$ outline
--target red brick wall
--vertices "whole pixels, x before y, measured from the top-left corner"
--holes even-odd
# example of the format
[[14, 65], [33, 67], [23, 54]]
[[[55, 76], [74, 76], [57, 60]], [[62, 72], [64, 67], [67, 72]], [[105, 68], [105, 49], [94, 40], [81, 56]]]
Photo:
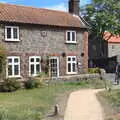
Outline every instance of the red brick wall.
[[88, 70], [88, 32], [84, 32], [83, 35], [84, 47], [83, 46], [84, 51], [83, 49], [84, 53], [83, 63], [84, 65], [84, 69], [87, 74]]

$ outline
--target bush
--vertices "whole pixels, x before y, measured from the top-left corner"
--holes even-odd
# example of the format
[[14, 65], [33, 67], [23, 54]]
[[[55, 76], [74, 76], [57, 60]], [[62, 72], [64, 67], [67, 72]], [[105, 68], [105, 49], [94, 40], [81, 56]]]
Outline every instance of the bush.
[[3, 92], [12, 92], [17, 90], [21, 88], [20, 82], [18, 81], [14, 78], [8, 78], [6, 79], [2, 82], [1, 83], [0, 91]]
[[100, 68], [89, 68], [88, 71], [89, 74], [100, 73]]
[[25, 83], [25, 88], [28, 89], [39, 88], [43, 86], [44, 86], [44, 81], [47, 75], [43, 72], [42, 72], [36, 77], [31, 77], [27, 78], [27, 81]]
[[41, 72], [35, 79], [35, 86], [36, 88], [40, 88], [40, 87], [44, 86], [44, 81], [47, 76], [48, 75], [43, 72]]
[[25, 88], [27, 89], [31, 89], [35, 88], [35, 82], [34, 78], [30, 77], [29, 77], [27, 81], [25, 83]]

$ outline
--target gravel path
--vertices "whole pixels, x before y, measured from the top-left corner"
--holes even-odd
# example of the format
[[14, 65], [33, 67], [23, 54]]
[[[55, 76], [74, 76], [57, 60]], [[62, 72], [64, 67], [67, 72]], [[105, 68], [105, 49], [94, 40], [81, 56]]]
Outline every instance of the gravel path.
[[104, 114], [101, 106], [98, 100], [97, 101], [96, 93], [102, 90], [88, 89], [86, 90], [82, 90], [75, 92], [71, 93], [68, 103], [67, 108], [65, 114], [64, 120], [104, 120]]

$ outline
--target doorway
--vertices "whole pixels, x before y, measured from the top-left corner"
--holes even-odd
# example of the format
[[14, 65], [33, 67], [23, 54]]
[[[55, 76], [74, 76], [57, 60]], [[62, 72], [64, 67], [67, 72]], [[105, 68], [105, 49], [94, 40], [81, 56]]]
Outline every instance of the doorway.
[[51, 57], [50, 60], [50, 72], [49, 73], [51, 77], [56, 77], [54, 78], [59, 77], [59, 58], [57, 57]]

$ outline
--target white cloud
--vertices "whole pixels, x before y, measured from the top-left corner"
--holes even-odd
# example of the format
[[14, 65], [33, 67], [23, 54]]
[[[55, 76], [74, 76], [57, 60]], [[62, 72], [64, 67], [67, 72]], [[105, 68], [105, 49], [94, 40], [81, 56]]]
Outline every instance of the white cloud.
[[53, 10], [66, 11], [67, 11], [67, 7], [66, 7], [65, 3], [62, 3], [52, 6], [45, 7], [45, 8]]

